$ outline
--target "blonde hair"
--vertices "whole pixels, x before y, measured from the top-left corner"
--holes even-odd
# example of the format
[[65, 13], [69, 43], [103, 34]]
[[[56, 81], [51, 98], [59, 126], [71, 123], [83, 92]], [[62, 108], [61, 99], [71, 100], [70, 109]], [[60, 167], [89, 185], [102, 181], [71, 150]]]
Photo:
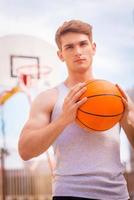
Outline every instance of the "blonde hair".
[[61, 49], [61, 36], [63, 36], [65, 34], [70, 32], [81, 33], [88, 35], [90, 41], [92, 42], [92, 26], [90, 24], [83, 22], [79, 20], [72, 20], [64, 22], [62, 26], [60, 26], [56, 32], [55, 37], [55, 41], [59, 49]]

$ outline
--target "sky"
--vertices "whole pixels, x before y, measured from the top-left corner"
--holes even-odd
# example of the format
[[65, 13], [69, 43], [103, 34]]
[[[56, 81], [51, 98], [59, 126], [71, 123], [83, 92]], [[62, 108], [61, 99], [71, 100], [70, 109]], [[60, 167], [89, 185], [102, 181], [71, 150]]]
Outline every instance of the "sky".
[[134, 84], [134, 80], [133, 76], [134, 72], [134, 66], [133, 68], [134, 58], [133, 54], [134, 52], [134, 0], [112, 0], [114, 1], [106, 0], [72, 0], [58, 0], [55, 2], [51, 0], [50, 1], [44, 0], [31, 0], [27, 1], [21, 0], [0, 0], [0, 36], [11, 34], [23, 34], [35, 36], [41, 38], [50, 43], [55, 45], [54, 38], [55, 32], [60, 25], [65, 21], [72, 19], [78, 19], [83, 20], [89, 23], [93, 26], [94, 41], [96, 42], [97, 46], [97, 50], [96, 55], [94, 59], [94, 72], [97, 77], [104, 78], [110, 80], [119, 84], [124, 88], [132, 87]]
[[[132, 0], [83, 0], [58, 0], [54, 1], [50, 0], [30, 0], [26, 1], [22, 0], [0, 0], [0, 36], [3, 36], [13, 34], [21, 34], [34, 36], [43, 39], [51, 44], [55, 45], [54, 38], [57, 28], [65, 21], [73, 19], [79, 19], [91, 24], [93, 27], [94, 40], [97, 46], [97, 50], [93, 64], [95, 76], [101, 78], [117, 83], [124, 89], [130, 88], [134, 86], [134, 21], [134, 1]], [[12, 137], [6, 141], [14, 146], [14, 141], [17, 141], [19, 132], [28, 116], [29, 109], [29, 105], [24, 94], [17, 94], [4, 105], [4, 117], [6, 126], [5, 128], [7, 136], [12, 132]], [[61, 81], [65, 78], [66, 74], [67, 73], [61, 72]], [[20, 104], [24, 108], [20, 111]]]

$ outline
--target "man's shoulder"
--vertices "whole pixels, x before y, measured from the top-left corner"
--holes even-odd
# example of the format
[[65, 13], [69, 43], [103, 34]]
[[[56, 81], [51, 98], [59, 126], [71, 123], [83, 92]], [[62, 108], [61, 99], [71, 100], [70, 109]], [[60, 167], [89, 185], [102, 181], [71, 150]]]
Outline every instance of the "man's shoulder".
[[43, 103], [47, 104], [45, 103], [50, 104], [48, 103], [52, 104], [50, 103], [54, 104], [55, 103], [58, 96], [58, 88], [60, 84], [58, 85], [43, 91], [38, 94], [35, 99], [36, 102], [39, 102], [45, 104]]
[[41, 92], [41, 94], [40, 92], [36, 98], [37, 99], [44, 100], [42, 99], [46, 100], [44, 99], [49, 99], [50, 97], [50, 99], [56, 95], [57, 93], [57, 89], [55, 88], [50, 88], [52, 89], [48, 89], [44, 91]]
[[58, 91], [58, 89], [59, 85], [57, 85], [53, 87], [48, 89], [41, 92], [38, 96], [42, 97], [41, 98], [45, 96], [46, 98], [46, 96], [49, 97], [54, 97], [49, 95], [57, 95]]

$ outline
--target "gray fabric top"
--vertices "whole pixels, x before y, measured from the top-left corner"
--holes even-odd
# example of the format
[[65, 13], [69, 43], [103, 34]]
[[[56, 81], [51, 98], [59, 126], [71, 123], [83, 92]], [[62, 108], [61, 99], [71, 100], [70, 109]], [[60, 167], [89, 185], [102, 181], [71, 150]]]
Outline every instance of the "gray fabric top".
[[[73, 123], [66, 127], [56, 140], [53, 145], [54, 152], [55, 156], [56, 165], [54, 170], [53, 187], [53, 196], [73, 196], [89, 198], [95, 198], [101, 200], [127, 200], [129, 197], [127, 189], [126, 182], [123, 175], [124, 168], [120, 161], [120, 127], [118, 123], [112, 128], [106, 131], [101, 132], [97, 132], [93, 131], [88, 132], [82, 128], [80, 128], [77, 124]], [[64, 98], [67, 94], [69, 90], [63, 83], [57, 87], [58, 91], [58, 98], [53, 111], [51, 118], [51, 120], [55, 119], [61, 111]]]

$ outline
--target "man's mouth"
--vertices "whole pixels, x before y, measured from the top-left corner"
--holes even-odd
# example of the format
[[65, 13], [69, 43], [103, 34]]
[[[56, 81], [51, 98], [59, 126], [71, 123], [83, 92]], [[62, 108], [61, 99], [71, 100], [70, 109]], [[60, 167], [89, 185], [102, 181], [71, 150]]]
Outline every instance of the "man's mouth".
[[87, 60], [83, 58], [78, 58], [80, 59], [77, 59], [73, 62], [85, 62]]

